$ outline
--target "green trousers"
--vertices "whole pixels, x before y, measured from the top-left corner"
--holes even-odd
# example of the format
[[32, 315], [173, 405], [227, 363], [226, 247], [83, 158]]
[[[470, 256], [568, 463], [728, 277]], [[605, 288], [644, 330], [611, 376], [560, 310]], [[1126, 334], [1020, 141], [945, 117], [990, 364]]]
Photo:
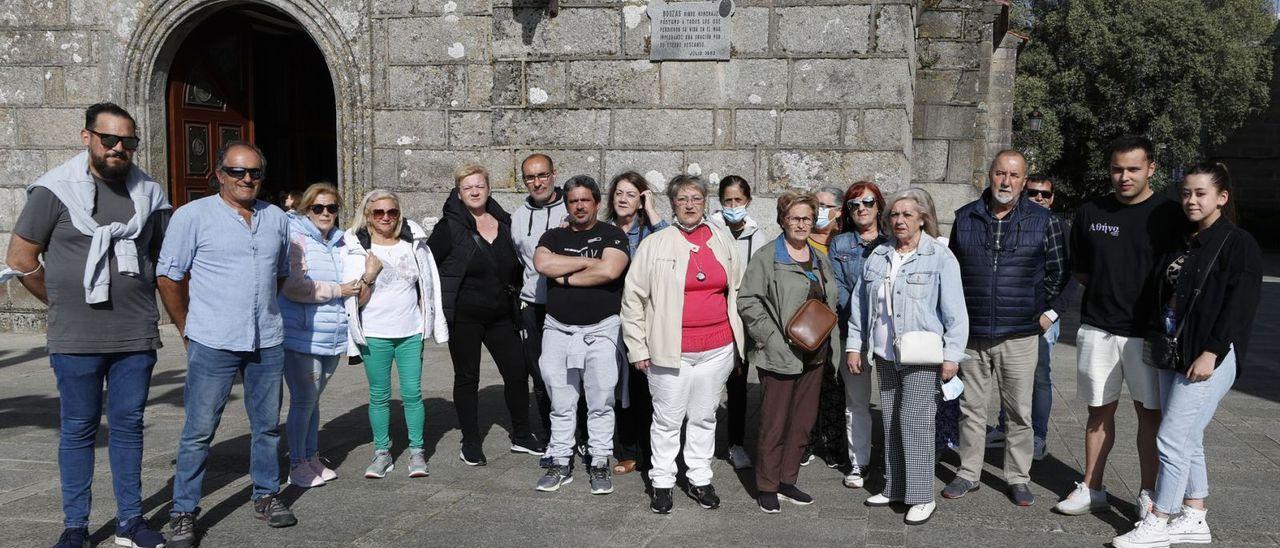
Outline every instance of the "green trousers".
[[359, 347], [369, 385], [369, 405], [368, 412], [376, 450], [389, 450], [391, 446], [389, 431], [391, 390], [391, 371], [393, 360], [397, 370], [410, 448], [422, 448], [425, 416], [424, 406], [421, 396], [421, 377], [423, 344], [421, 334], [403, 338], [385, 338], [367, 337], [367, 345]]

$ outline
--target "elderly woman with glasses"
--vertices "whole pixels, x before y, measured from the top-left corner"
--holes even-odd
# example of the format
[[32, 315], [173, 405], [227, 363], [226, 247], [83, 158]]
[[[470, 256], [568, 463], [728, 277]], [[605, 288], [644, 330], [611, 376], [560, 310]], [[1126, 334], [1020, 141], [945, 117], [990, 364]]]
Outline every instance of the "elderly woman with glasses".
[[423, 440], [425, 413], [420, 390], [423, 340], [433, 336], [439, 344], [449, 339], [441, 302], [441, 285], [432, 251], [426, 244], [426, 233], [419, 225], [402, 217], [398, 195], [387, 190], [373, 190], [362, 201], [346, 237], [349, 250], [346, 274], [359, 282], [360, 290], [357, 303], [348, 303], [351, 341], [362, 359], [369, 386], [369, 417], [374, 439], [374, 457], [365, 472], [365, 478], [381, 478], [395, 468], [391, 457], [390, 422], [391, 372], [393, 362], [398, 374], [410, 452], [409, 477], [426, 477], [428, 473]]
[[724, 385], [743, 345], [743, 330], [737, 307], [737, 281], [742, 267], [732, 235], [707, 223], [705, 215], [707, 184], [695, 176], [678, 175], [666, 187], [674, 213], [674, 227], [655, 232], [641, 242], [626, 277], [621, 314], [627, 357], [635, 368], [647, 374], [653, 409], [651, 433], [652, 465], [650, 476], [654, 490], [650, 510], [664, 514], [672, 509], [682, 425], [687, 420], [683, 453], [690, 495], [705, 509], [718, 508], [720, 500], [711, 484], [717, 410]]
[[756, 471], [759, 508], [766, 513], [778, 513], [780, 499], [801, 505], [814, 503], [813, 497], [797, 488], [796, 483], [809, 432], [816, 418], [823, 367], [836, 362], [839, 356], [838, 332], [833, 328], [816, 349], [810, 350], [797, 345], [789, 334], [788, 324], [807, 301], [815, 300], [833, 312], [837, 307], [838, 289], [829, 259], [810, 244], [809, 238], [820, 206], [814, 195], [789, 192], [778, 198], [777, 219], [785, 231], [773, 243], [771, 253], [758, 253], [749, 261], [739, 294], [738, 307], [746, 329], [754, 343], [748, 351], [750, 362], [757, 367], [762, 393]]
[[[347, 249], [343, 232], [336, 226], [341, 201], [337, 188], [328, 183], [316, 183], [307, 188], [295, 202], [296, 210], [288, 213], [290, 225], [289, 250], [290, 271], [278, 297], [284, 330], [285, 363], [284, 378], [291, 394], [286, 426], [290, 461], [289, 483], [304, 488], [320, 486], [337, 478], [337, 474], [322, 464], [318, 456], [319, 397], [348, 347], [348, 320], [344, 303], [347, 298], [358, 295], [361, 284], [359, 279], [343, 283], [343, 272]], [[375, 260], [370, 255], [362, 275], [367, 278], [377, 277]]]
[[[936, 508], [933, 485], [935, 461], [934, 432], [940, 385], [957, 375], [959, 361], [964, 360], [969, 326], [958, 262], [949, 249], [937, 240], [938, 230], [933, 200], [924, 190], [912, 188], [900, 192], [888, 200], [884, 223], [893, 236], [875, 248], [865, 260], [861, 282], [851, 294], [845, 365], [852, 375], [869, 375], [871, 366], [879, 367], [880, 398], [885, 439], [885, 490], [865, 500], [867, 506], [878, 507], [896, 503], [911, 505], [904, 519], [909, 526], [927, 523]], [[940, 339], [940, 363], [903, 362], [897, 342], [912, 332], [933, 340]]]

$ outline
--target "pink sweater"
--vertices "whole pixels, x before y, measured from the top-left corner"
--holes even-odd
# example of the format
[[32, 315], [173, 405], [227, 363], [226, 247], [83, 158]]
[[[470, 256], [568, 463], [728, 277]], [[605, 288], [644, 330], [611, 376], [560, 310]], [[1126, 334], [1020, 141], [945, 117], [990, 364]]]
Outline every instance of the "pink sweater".
[[[682, 233], [696, 251], [691, 254], [686, 274], [684, 306], [682, 313], [682, 338], [681, 351], [687, 353], [708, 351], [734, 343], [733, 332], [729, 322], [727, 297], [728, 275], [707, 244], [712, 235], [711, 228], [704, 224], [690, 233]], [[704, 274], [704, 280], [697, 280], [699, 270]]]

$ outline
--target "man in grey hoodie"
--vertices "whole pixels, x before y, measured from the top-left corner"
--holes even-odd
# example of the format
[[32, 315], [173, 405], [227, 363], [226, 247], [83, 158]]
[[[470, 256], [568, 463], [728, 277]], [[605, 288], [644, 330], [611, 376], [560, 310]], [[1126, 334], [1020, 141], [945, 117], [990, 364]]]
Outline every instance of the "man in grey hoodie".
[[545, 435], [550, 430], [551, 403], [538, 368], [542, 345], [542, 336], [546, 314], [547, 281], [534, 268], [533, 257], [542, 235], [550, 229], [560, 227], [567, 216], [563, 193], [555, 184], [556, 174], [552, 159], [545, 154], [535, 153], [528, 156], [521, 164], [521, 177], [529, 193], [521, 208], [516, 209], [512, 217], [512, 235], [524, 269], [523, 284], [521, 290], [521, 332], [528, 372], [533, 382], [534, 390]]

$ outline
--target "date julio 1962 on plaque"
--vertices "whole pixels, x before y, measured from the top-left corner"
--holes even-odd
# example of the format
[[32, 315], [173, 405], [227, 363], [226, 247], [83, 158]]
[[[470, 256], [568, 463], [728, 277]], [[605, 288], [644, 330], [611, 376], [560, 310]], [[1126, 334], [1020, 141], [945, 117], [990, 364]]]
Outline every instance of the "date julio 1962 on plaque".
[[725, 0], [702, 2], [681, 2], [667, 3], [662, 0], [651, 0], [647, 8], [651, 26], [650, 31], [651, 40], [650, 61], [679, 60], [728, 60], [730, 56], [731, 16], [734, 10], [733, 0]]

